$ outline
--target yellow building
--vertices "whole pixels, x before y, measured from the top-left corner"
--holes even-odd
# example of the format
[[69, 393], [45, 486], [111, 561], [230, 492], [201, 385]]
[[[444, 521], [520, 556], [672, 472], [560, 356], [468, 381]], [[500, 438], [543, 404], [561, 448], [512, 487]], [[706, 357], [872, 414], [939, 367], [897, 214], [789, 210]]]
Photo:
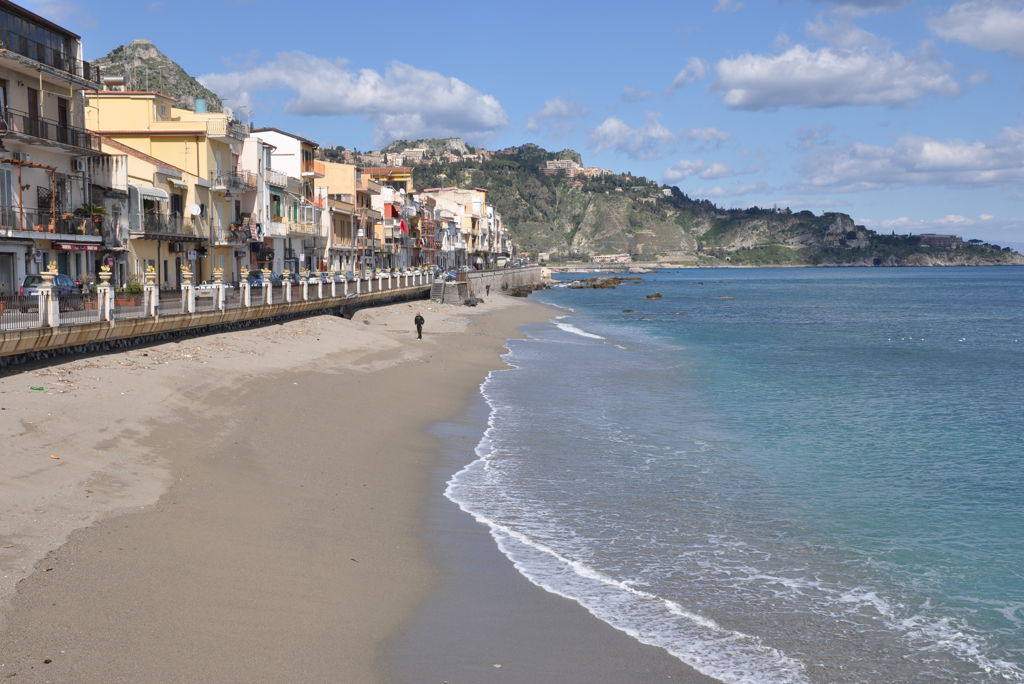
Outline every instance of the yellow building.
[[324, 217], [327, 240], [327, 261], [329, 269], [337, 271], [357, 271], [358, 253], [356, 241], [357, 232], [356, 192], [358, 169], [355, 165], [322, 161], [324, 177], [316, 182], [316, 192], [326, 198]]
[[[226, 113], [206, 112], [204, 101], [197, 101], [197, 112], [174, 107], [175, 100], [159, 93], [147, 91], [106, 90], [86, 92], [86, 126], [90, 130], [190, 175], [194, 181], [167, 193], [168, 213], [188, 217], [197, 236], [203, 234], [207, 240], [205, 247], [197, 244], [194, 271], [198, 279], [209, 280], [215, 267], [223, 268], [225, 281], [238, 280], [240, 267], [248, 263], [250, 234], [241, 228], [241, 194], [247, 189], [239, 185], [246, 176], [238, 172], [237, 160], [249, 128], [234, 121]], [[129, 206], [129, 213], [145, 215], [145, 201], [140, 197], [138, 206]]]
[[141, 283], [148, 266], [153, 266], [157, 275], [157, 283], [162, 287], [180, 287], [180, 267], [188, 262], [193, 268], [201, 253], [206, 251], [209, 241], [205, 228], [186, 211], [189, 196], [195, 196], [197, 176], [118, 142], [101, 137], [102, 151], [112, 156], [121, 155], [126, 160], [127, 174], [128, 204], [126, 240], [117, 239], [124, 244], [128, 281]]

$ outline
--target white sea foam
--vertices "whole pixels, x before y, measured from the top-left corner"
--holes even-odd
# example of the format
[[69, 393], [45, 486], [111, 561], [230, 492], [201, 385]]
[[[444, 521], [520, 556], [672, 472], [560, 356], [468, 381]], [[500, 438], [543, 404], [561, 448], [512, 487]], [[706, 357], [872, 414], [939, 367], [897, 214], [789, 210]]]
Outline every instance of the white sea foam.
[[[762, 640], [750, 626], [737, 630], [723, 613], [721, 624], [673, 591], [670, 599], [639, 577], [670, 577], [677, 569], [670, 554], [648, 574], [620, 573], [600, 569], [586, 558], [586, 537], [570, 527], [553, 499], [519, 500], [507, 496], [506, 484], [514, 479], [516, 465], [503, 457], [508, 450], [507, 427], [515, 429], [510, 416], [517, 408], [496, 383], [497, 373], [514, 372], [515, 368], [490, 374], [480, 390], [491, 409], [487, 429], [476, 450], [478, 458], [453, 476], [444, 494], [489, 529], [499, 548], [525, 577], [545, 590], [574, 600], [598, 618], [641, 641], [662, 648], [699, 671], [727, 682], [801, 682], [820, 678], [822, 663], [805, 651], [784, 652]], [[796, 606], [814, 620], [847, 626], [862, 625], [873, 632], [871, 636], [905, 644], [909, 652], [951, 656], [978, 669], [996, 681], [1024, 682], [1024, 674], [1018, 665], [993, 656], [987, 643], [962, 621], [943, 615], [926, 602], [902, 601], [872, 586], [850, 586], [846, 580], [816, 574], [817, 570], [769, 563], [771, 552], [725, 535], [707, 534], [705, 548], [688, 548], [687, 555], [699, 575], [706, 572], [725, 594], [756, 597], [786, 608]], [[611, 425], [606, 436], [609, 444], [629, 443], [629, 434], [618, 434]], [[716, 449], [716, 445], [694, 438], [692, 452], [698, 455]], [[1020, 620], [1019, 607], [1004, 607], [1008, 620]], [[590, 345], [593, 350], [611, 349], [613, 345]], [[552, 323], [564, 331], [567, 324], [555, 319]], [[516, 355], [511, 352], [504, 358], [509, 365]], [[637, 460], [649, 464], [653, 459], [641, 457]]]
[[558, 322], [556, 326], [563, 331], [578, 335], [583, 337], [602, 340], [606, 338], [596, 334], [585, 331], [571, 324]]

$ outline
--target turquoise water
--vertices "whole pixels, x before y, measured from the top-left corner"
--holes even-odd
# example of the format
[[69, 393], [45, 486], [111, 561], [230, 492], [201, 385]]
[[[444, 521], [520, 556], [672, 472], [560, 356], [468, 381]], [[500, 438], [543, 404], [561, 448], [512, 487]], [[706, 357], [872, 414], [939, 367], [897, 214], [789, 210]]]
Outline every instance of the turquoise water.
[[499, 546], [531, 581], [582, 603], [596, 616], [648, 643], [660, 646], [703, 672], [728, 682], [809, 681], [832, 682], [955, 681], [1024, 682], [1024, 275], [1024, 268], [943, 269], [740, 269], [664, 271], [612, 290], [551, 290], [536, 297], [566, 309], [553, 323], [530, 328], [528, 339], [511, 342], [507, 360], [515, 368], [492, 374], [482, 389], [491, 410], [488, 432], [477, 449], [479, 459], [452, 478], [447, 495], [489, 526]]

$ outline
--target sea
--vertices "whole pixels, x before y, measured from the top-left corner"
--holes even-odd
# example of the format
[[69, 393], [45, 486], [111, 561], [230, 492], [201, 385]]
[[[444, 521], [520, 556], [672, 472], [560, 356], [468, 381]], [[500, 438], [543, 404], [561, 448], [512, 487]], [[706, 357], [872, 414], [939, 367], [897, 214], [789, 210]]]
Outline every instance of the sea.
[[531, 296], [557, 308], [550, 322], [524, 328], [525, 338], [508, 342], [507, 369], [493, 372], [480, 389], [489, 408], [488, 426], [472, 461], [448, 481], [446, 496], [488, 527], [499, 548], [529, 581], [580, 604], [599, 619], [723, 682], [1024, 682], [1024, 268], [679, 269], [646, 274], [612, 289], [550, 289]]

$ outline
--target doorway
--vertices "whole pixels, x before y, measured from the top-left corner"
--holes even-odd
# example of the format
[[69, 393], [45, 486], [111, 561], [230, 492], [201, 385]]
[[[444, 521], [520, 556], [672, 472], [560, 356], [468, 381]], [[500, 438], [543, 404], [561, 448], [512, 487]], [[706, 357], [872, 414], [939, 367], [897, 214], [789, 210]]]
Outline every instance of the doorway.
[[0, 253], [0, 296], [10, 296], [16, 293], [16, 285], [14, 255], [10, 253]]

